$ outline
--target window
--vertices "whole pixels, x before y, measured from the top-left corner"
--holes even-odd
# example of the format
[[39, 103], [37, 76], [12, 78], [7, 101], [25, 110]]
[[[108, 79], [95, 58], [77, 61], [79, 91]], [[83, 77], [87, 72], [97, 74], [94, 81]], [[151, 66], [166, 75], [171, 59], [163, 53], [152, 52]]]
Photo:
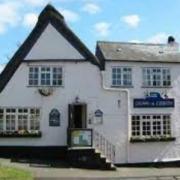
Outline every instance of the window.
[[29, 70], [29, 85], [38, 85], [39, 75], [39, 68], [37, 67], [30, 67]]
[[41, 85], [45, 85], [50, 86], [51, 84], [51, 72], [49, 67], [42, 67], [41, 70]]
[[0, 111], [0, 131], [8, 132], [12, 132], [24, 130], [40, 130], [39, 122], [40, 118], [40, 110], [36, 108], [1, 108]]
[[61, 86], [62, 84], [62, 76], [63, 72], [62, 71], [62, 67], [29, 67], [29, 85], [32, 86]]
[[164, 69], [162, 70], [163, 76], [163, 86], [170, 86], [171, 85], [171, 81], [170, 70], [168, 69]]
[[53, 84], [54, 86], [58, 85], [62, 85], [62, 68], [53, 68]]
[[166, 136], [170, 136], [171, 134], [171, 128], [170, 115], [133, 115], [132, 118], [132, 136], [135, 137], [149, 137]]
[[167, 68], [143, 68], [143, 86], [150, 87], [159, 87], [164, 86], [166, 87], [171, 86], [171, 79], [170, 70]]
[[38, 109], [30, 109], [30, 130], [39, 130], [40, 128], [40, 110]]
[[115, 86], [132, 86], [132, 69], [127, 67], [113, 67], [112, 70], [112, 85]]
[[132, 116], [132, 136], [140, 136], [140, 116]]
[[6, 109], [6, 114], [5, 118], [6, 122], [6, 131], [15, 131], [16, 127], [16, 109]]
[[3, 131], [4, 117], [4, 110], [2, 109], [0, 109], [0, 131]]
[[18, 130], [28, 130], [28, 109], [18, 109]]
[[150, 118], [150, 116], [142, 116], [143, 121], [142, 124], [142, 134], [143, 136], [147, 136], [151, 135], [151, 125], [149, 120]]
[[[154, 136], [159, 135], [161, 135], [161, 128], [162, 130], [161, 125], [161, 116], [158, 116], [154, 115], [153, 118], [152, 130], [153, 132], [152, 133]], [[162, 134], [163, 136], [163, 131]]]
[[168, 115], [164, 115], [163, 118], [163, 134], [166, 135], [170, 135], [171, 133], [171, 129], [170, 120], [170, 116]]

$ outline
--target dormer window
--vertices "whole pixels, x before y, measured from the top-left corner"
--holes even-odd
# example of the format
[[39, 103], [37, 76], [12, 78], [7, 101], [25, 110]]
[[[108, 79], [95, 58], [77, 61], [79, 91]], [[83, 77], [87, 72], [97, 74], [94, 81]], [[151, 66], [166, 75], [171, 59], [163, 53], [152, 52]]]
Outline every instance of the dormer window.
[[29, 66], [29, 86], [62, 86], [62, 80], [63, 72], [62, 67], [49, 67], [45, 66], [39, 67], [35, 66], [31, 66], [30, 68]]

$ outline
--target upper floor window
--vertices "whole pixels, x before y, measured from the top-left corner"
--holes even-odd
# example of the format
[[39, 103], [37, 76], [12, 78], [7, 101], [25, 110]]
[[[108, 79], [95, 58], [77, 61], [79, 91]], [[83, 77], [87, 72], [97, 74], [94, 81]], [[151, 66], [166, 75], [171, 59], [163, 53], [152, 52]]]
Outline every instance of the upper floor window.
[[132, 69], [128, 67], [113, 67], [112, 70], [112, 85], [115, 86], [132, 86]]
[[143, 86], [150, 87], [164, 87], [171, 86], [171, 78], [170, 69], [166, 68], [143, 68]]
[[62, 84], [62, 74], [63, 72], [62, 67], [38, 67], [34, 66], [36, 67], [29, 67], [29, 85], [32, 86], [61, 86]]
[[30, 67], [29, 70], [29, 85], [38, 85], [39, 84], [38, 80], [39, 82], [39, 68], [37, 67]]

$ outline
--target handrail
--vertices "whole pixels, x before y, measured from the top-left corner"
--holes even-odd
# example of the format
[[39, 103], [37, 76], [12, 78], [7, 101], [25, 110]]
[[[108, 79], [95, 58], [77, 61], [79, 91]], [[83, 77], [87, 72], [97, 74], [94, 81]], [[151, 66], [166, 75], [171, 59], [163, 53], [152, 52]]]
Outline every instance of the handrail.
[[113, 163], [115, 162], [115, 146], [106, 139], [103, 135], [98, 132], [94, 130], [93, 131], [93, 145], [95, 149], [99, 150], [102, 154], [103, 155], [109, 160]]

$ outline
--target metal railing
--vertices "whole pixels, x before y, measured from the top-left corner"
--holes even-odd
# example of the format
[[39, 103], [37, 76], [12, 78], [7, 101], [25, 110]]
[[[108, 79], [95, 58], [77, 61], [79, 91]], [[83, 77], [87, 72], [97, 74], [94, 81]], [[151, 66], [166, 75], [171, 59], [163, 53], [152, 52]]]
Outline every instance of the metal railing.
[[115, 146], [106, 139], [103, 135], [98, 132], [94, 130], [93, 131], [93, 145], [95, 149], [99, 150], [101, 154], [105, 156], [107, 159], [113, 163], [115, 162]]

